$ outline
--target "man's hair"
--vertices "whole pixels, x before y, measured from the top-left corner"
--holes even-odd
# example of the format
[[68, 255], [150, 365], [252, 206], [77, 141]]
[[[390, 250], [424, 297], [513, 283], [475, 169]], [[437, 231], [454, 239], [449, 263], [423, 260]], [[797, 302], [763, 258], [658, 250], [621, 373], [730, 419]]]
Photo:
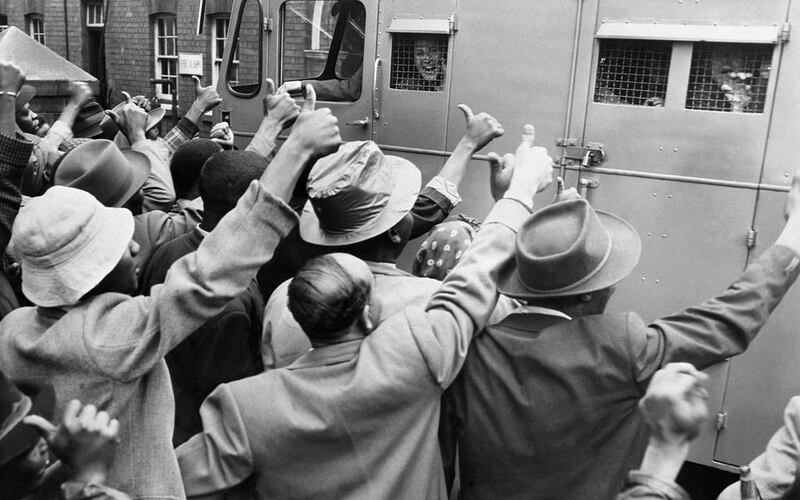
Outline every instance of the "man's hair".
[[200, 195], [203, 201], [204, 210], [219, 215], [224, 215], [235, 207], [239, 199], [246, 191], [252, 181], [261, 177], [268, 165], [267, 159], [253, 152], [241, 151], [220, 151], [207, 160], [200, 171], [199, 186]]
[[198, 181], [200, 175], [201, 169], [206, 161], [215, 154], [222, 151], [222, 147], [217, 143], [209, 139], [198, 138], [189, 141], [179, 146], [171, 159], [170, 168], [176, 193], [179, 198], [184, 197], [184, 195], [192, 189]]
[[335, 338], [337, 333], [351, 325], [358, 318], [368, 301], [371, 290], [371, 283], [363, 281], [350, 273], [340, 265], [336, 258], [330, 255], [323, 255], [311, 259], [302, 267], [289, 284], [288, 293], [288, 308], [309, 339], [330, 340]]

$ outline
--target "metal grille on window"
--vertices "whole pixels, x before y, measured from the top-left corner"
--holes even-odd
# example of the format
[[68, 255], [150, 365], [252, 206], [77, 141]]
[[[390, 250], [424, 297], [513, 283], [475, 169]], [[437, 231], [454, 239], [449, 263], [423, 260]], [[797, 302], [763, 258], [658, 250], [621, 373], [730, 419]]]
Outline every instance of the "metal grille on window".
[[393, 89], [432, 92], [439, 92], [443, 91], [446, 72], [449, 36], [444, 35], [410, 34], [401, 33], [393, 35], [392, 44], [392, 62], [389, 87]]
[[601, 40], [600, 45], [594, 97], [594, 102], [609, 104], [644, 106], [663, 106], [666, 93], [672, 47], [671, 42], [628, 40]]
[[686, 109], [748, 113], [763, 113], [772, 60], [773, 47], [769, 45], [751, 44], [695, 43], [693, 52], [686, 103]]

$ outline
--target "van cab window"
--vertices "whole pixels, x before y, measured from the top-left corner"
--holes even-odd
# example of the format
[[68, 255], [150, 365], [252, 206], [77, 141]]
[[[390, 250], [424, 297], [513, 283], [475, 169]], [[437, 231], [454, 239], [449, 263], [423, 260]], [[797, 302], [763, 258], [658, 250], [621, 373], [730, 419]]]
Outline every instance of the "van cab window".
[[771, 45], [723, 43], [694, 43], [686, 103], [686, 109], [743, 113], [763, 113], [771, 67], [773, 47]]
[[611, 39], [600, 41], [594, 96], [594, 103], [660, 107], [664, 105], [672, 50], [671, 42], [636, 40], [618, 40]]
[[392, 60], [389, 87], [393, 89], [430, 92], [443, 92], [446, 73], [449, 36], [445, 35], [439, 35], [408, 33], [397, 33], [392, 35]]
[[263, 17], [259, 0], [246, 0], [241, 7], [232, 47], [233, 60], [229, 63], [226, 75], [226, 81], [231, 91], [240, 96], [247, 97], [257, 95], [261, 87], [262, 41], [262, 21]]
[[366, 14], [365, 7], [359, 1], [351, 0], [332, 1], [304, 0], [288, 0], [281, 6], [281, 81], [303, 83], [289, 88], [298, 89], [306, 83], [313, 84], [318, 100], [341, 101], [355, 101], [361, 96]]

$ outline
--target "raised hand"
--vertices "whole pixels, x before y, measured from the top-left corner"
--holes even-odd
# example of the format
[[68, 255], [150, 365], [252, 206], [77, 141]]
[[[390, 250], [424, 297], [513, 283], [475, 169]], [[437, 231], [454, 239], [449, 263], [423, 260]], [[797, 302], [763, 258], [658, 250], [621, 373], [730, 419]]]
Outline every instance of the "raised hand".
[[478, 151], [484, 147], [494, 139], [503, 135], [504, 130], [501, 124], [494, 118], [490, 115], [484, 112], [475, 115], [469, 106], [465, 104], [459, 104], [458, 107], [464, 114], [466, 121], [466, 130], [464, 138], [468, 141], [474, 152]]
[[128, 93], [123, 91], [123, 94], [127, 101], [123, 107], [117, 112], [110, 110], [106, 110], [105, 113], [110, 116], [119, 129], [126, 137], [131, 144], [144, 139], [148, 116], [146, 112], [134, 103], [132, 98]]
[[533, 125], [525, 124], [521, 142], [514, 155], [514, 170], [506, 197], [520, 197], [521, 201], [527, 202], [529, 196], [531, 201], [534, 194], [547, 188], [552, 182], [552, 159], [545, 148], [534, 146], [535, 132]]
[[210, 139], [228, 147], [232, 147], [234, 143], [234, 135], [228, 123], [224, 121], [214, 124], [209, 133], [209, 139]]
[[16, 65], [10, 62], [0, 62], [0, 91], [18, 93], [25, 81], [26, 77], [24, 72]]
[[490, 168], [490, 188], [493, 199], [496, 201], [503, 197], [509, 187], [514, 170], [514, 154], [508, 153], [502, 157], [494, 152], [488, 153]]
[[708, 413], [707, 400], [708, 394], [703, 385], [708, 379], [707, 375], [699, 371], [690, 363], [670, 363], [655, 373], [645, 395], [639, 402], [639, 408], [650, 429], [652, 438], [671, 444], [683, 444], [696, 437], [703, 422], [707, 419]]
[[335, 150], [342, 143], [337, 119], [328, 108], [315, 109], [316, 103], [316, 94], [313, 88], [309, 83], [306, 87], [305, 101], [287, 142], [303, 151], [308, 152], [312, 158], [324, 156]]
[[133, 97], [132, 102], [144, 110], [144, 111], [149, 113], [152, 109], [152, 104], [150, 100], [146, 97], [142, 95], [138, 95]]
[[66, 466], [70, 467], [76, 479], [82, 481], [100, 483], [104, 481], [113, 458], [117, 441], [116, 439], [119, 429], [119, 422], [104, 411], [98, 411], [94, 405], [83, 406], [78, 400], [71, 400], [64, 411], [61, 425], [56, 427], [45, 419], [37, 415], [26, 416], [23, 422], [37, 429], [53, 452]]
[[272, 79], [268, 78], [265, 83], [266, 87], [266, 95], [264, 99], [264, 110], [265, 116], [273, 120], [283, 129], [292, 125], [300, 113], [300, 107], [292, 97], [287, 92], [278, 90], [278, 92], [275, 91], [275, 84]]
[[222, 99], [219, 95], [214, 87], [210, 85], [203, 87], [200, 78], [193, 74], [192, 78], [195, 84], [195, 103], [205, 112], [210, 111], [221, 103]]
[[75, 81], [70, 83], [69, 91], [70, 95], [70, 102], [80, 108], [88, 102], [93, 97], [93, 93], [90, 87], [85, 82]]

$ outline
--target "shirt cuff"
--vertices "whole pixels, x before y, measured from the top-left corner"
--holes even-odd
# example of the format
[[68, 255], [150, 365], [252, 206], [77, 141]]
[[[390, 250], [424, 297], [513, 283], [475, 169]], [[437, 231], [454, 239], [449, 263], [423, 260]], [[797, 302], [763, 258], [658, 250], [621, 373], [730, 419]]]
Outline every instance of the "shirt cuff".
[[443, 195], [449, 200], [453, 207], [460, 203], [462, 200], [458, 192], [458, 188], [455, 184], [441, 176], [435, 176], [430, 180], [426, 186], [435, 190]]
[[484, 221], [484, 225], [492, 223], [498, 223], [504, 225], [516, 233], [522, 224], [530, 215], [530, 212], [525, 205], [517, 200], [504, 198], [498, 201], [494, 206]]
[[274, 142], [269, 139], [258, 134], [256, 134], [253, 138], [248, 146], [247, 145], [246, 151], [254, 152], [262, 156], [267, 157], [274, 151], [276, 146]]
[[183, 116], [176, 125], [185, 135], [191, 139], [199, 132], [199, 127], [195, 123], [188, 119]]

